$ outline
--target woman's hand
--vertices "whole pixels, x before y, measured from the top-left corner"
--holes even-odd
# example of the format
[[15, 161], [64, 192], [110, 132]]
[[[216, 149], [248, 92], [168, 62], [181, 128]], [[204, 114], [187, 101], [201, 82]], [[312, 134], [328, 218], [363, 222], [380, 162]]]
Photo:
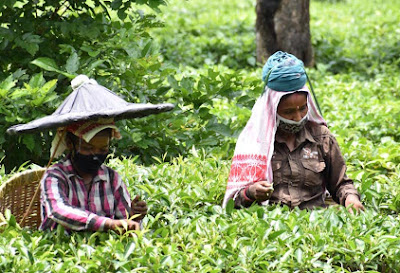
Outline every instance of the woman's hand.
[[266, 200], [269, 199], [273, 191], [273, 184], [267, 181], [260, 181], [256, 182], [248, 188], [247, 192], [248, 192], [251, 198], [261, 202]]
[[147, 204], [145, 201], [141, 200], [139, 195], [136, 195], [135, 199], [133, 201], [132, 199], [131, 208], [131, 216], [136, 216], [134, 215], [138, 216], [133, 219], [136, 221], [138, 221], [143, 219], [147, 213], [148, 207], [147, 209]]
[[113, 230], [121, 234], [129, 230], [139, 230], [140, 228], [140, 226], [138, 222], [131, 220], [121, 220], [107, 219], [107, 220], [105, 223], [105, 229], [108, 230]]
[[354, 194], [349, 194], [346, 199], [345, 202], [345, 206], [346, 208], [350, 207], [350, 212], [353, 212], [351, 208], [355, 209], [358, 213], [361, 209], [362, 211], [365, 209], [361, 202], [360, 201], [358, 196]]

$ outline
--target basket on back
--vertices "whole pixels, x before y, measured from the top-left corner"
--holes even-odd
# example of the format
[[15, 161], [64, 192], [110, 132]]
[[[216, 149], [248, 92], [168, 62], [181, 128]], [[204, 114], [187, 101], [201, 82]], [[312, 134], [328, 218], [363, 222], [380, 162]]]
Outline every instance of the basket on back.
[[21, 222], [24, 216], [25, 215], [38, 187], [43, 174], [46, 168], [40, 168], [42, 169], [27, 170], [17, 174], [12, 177], [0, 186], [0, 213], [4, 213], [6, 209], [9, 209], [14, 216], [21, 227], [28, 227], [37, 229], [41, 223], [40, 210], [40, 192], [38, 192], [36, 196], [30, 211], [21, 224]]

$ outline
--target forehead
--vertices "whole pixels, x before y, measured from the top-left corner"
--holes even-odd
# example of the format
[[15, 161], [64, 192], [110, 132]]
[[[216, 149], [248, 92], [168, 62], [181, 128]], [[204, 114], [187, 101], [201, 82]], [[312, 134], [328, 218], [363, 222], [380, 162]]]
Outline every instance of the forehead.
[[96, 147], [104, 147], [109, 145], [110, 136], [97, 134], [88, 142], [82, 139], [82, 144], [88, 145]]
[[282, 98], [278, 106], [278, 108], [282, 109], [285, 108], [290, 108], [295, 107], [302, 106], [307, 103], [307, 93], [303, 92], [297, 92], [283, 97]]

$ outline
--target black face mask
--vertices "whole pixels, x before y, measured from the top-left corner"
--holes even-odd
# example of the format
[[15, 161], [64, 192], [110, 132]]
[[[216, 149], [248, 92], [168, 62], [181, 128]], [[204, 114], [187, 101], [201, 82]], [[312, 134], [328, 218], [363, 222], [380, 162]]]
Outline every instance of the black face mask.
[[96, 174], [100, 167], [104, 162], [107, 156], [107, 154], [100, 154], [84, 155], [80, 153], [75, 151], [74, 155], [73, 156], [73, 161], [74, 165], [78, 168], [79, 171], [90, 174]]

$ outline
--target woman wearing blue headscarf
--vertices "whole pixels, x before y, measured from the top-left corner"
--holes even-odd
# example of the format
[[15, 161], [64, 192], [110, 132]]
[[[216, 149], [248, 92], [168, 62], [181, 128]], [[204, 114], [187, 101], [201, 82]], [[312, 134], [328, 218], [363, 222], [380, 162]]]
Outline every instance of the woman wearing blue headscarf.
[[247, 207], [256, 202], [262, 205], [271, 204], [282, 204], [292, 207], [309, 208], [326, 206], [325, 197], [328, 192], [337, 203], [360, 210], [365, 209], [360, 201], [360, 197], [351, 180], [346, 175], [346, 166], [336, 139], [329, 130], [325, 121], [320, 114], [306, 85], [306, 76], [303, 63], [293, 55], [279, 51], [272, 55], [264, 66], [262, 78], [266, 85], [264, 92], [254, 105], [251, 117], [239, 137], [236, 146], [226, 190], [223, 207], [230, 199], [234, 199], [236, 207]]

